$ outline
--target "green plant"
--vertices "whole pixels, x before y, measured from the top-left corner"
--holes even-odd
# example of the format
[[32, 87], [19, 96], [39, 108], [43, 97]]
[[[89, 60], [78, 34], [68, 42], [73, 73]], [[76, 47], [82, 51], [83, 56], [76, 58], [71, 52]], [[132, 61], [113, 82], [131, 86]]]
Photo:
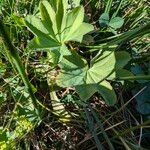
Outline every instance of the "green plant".
[[36, 98], [35, 98], [32, 86], [30, 83], [28, 78], [26, 74], [23, 66], [17, 51], [15, 47], [12, 44], [7, 34], [3, 24], [3, 21], [2, 18], [0, 24], [1, 28], [0, 32], [3, 39], [4, 43], [6, 47], [6, 51], [9, 51], [7, 52], [9, 56], [9, 57], [13, 59], [14, 63], [15, 66], [23, 81], [26, 87], [26, 88], [30, 94], [30, 96], [35, 107], [35, 109], [37, 112], [38, 114], [37, 105], [38, 107], [37, 103]]
[[[50, 50], [53, 48], [56, 48], [60, 46], [59, 50], [61, 57], [63, 54], [63, 57], [59, 64], [62, 70], [56, 79], [57, 85], [61, 87], [71, 87], [75, 86], [78, 94], [84, 100], [89, 99], [95, 92], [99, 91], [106, 100], [107, 104], [111, 105], [115, 104], [116, 100], [115, 92], [113, 90], [110, 84], [106, 81], [110, 75], [111, 80], [116, 78], [120, 74], [118, 72], [125, 66], [130, 59], [130, 55], [125, 52], [114, 52], [114, 50], [107, 50], [97, 54], [91, 61], [89, 67], [87, 61], [81, 57], [75, 52], [71, 51], [69, 52], [67, 48], [63, 45], [69, 41], [76, 41], [81, 42], [84, 34], [86, 34], [94, 28], [92, 26], [86, 23], [82, 23], [84, 15], [83, 7], [79, 6], [68, 12], [66, 12], [68, 6], [66, 1], [59, 0], [56, 6], [57, 10], [55, 12], [53, 7], [46, 1], [41, 2], [40, 7], [41, 16], [41, 20], [33, 16], [27, 16], [25, 20], [27, 26], [36, 36], [29, 44], [30, 48], [32, 45], [34, 49], [42, 49], [42, 50], [46, 49]], [[88, 91], [89, 87], [93, 91], [89, 93]], [[58, 49], [55, 49], [51, 51], [55, 51]], [[64, 53], [65, 50], [68, 53]], [[81, 92], [84, 90], [86, 92]], [[110, 93], [108, 97], [109, 91]]]
[[[40, 3], [40, 10], [41, 18], [39, 18], [35, 16], [28, 16], [25, 18], [25, 22], [26, 26], [37, 36], [28, 44], [30, 48], [46, 50], [50, 51], [49, 52], [49, 56], [50, 54], [51, 49], [53, 53], [54, 50], [54, 58], [55, 56], [57, 57], [53, 59], [59, 58], [55, 61], [58, 62], [62, 59], [62, 56], [69, 52], [65, 45], [65, 43], [66, 43], [71, 40], [81, 42], [82, 39], [84, 34], [88, 33], [89, 31], [93, 30], [93, 26], [89, 24], [83, 22], [84, 16], [84, 11], [82, 6], [78, 6], [72, 10], [67, 10], [69, 6], [68, 2], [60, 0], [56, 2], [57, 3], [53, 2], [49, 3], [48, 1], [44, 1]], [[51, 96], [52, 100], [56, 100], [57, 99], [53, 92], [51, 92]], [[63, 105], [62, 108], [64, 108]], [[54, 109], [57, 110], [57, 108]], [[80, 3], [75, 3], [78, 4]]]
[[[56, 2], [50, 2], [53, 4], [51, 4], [47, 1], [42, 1], [40, 4], [40, 12], [41, 18], [31, 15], [33, 16], [27, 16], [25, 20], [25, 22], [27, 26], [36, 36], [30, 43], [29, 45], [35, 49], [47, 49], [51, 50], [52, 48], [56, 48], [63, 47], [66, 42], [71, 41], [76, 41], [81, 42], [84, 34], [85, 34], [93, 30], [93, 26], [89, 24], [83, 22], [84, 16], [84, 11], [83, 6], [78, 6], [72, 10], [68, 10], [69, 6], [68, 2], [63, 0], [64, 1], [60, 0], [55, 3]], [[63, 53], [62, 49], [61, 54]]]
[[[79, 149], [83, 150], [88, 149], [149, 149], [149, 95], [148, 95], [150, 75], [149, 74], [149, 37], [150, 29], [148, 3], [144, 0], [125, 1], [121, 0], [108, 0], [104, 1], [92, 0], [31, 0], [0, 0], [0, 14], [3, 18], [4, 30], [0, 36], [0, 131], [0, 149]], [[31, 91], [34, 95], [34, 98], [38, 106], [33, 105], [34, 103]], [[35, 106], [40, 114], [40, 121], [39, 116], [35, 110]], [[7, 38], [4, 38], [4, 32], [7, 32]], [[32, 91], [27, 90], [29, 86]]]

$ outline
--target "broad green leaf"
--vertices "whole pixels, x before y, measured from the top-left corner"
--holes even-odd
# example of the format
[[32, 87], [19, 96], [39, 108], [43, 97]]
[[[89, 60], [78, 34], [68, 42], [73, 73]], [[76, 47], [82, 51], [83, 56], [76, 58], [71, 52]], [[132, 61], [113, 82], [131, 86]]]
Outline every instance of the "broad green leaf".
[[63, 59], [60, 64], [61, 69], [60, 73], [57, 77], [57, 80], [56, 81], [59, 86], [64, 87], [74, 86], [84, 84], [84, 78], [86, 75], [86, 70], [88, 69], [87, 62], [81, 58], [78, 54], [74, 53], [71, 54], [73, 55], [64, 56]]
[[65, 45], [62, 46], [54, 50], [51, 50], [48, 54], [48, 58], [50, 63], [51, 62], [54, 66], [57, 65], [62, 59], [64, 54], [65, 55], [70, 55], [70, 52]]
[[77, 7], [70, 12], [67, 16], [66, 23], [66, 27], [64, 32], [65, 36], [64, 37], [64, 41], [67, 41], [71, 39], [72, 35], [76, 30], [77, 32], [77, 28], [79, 30], [80, 25], [82, 24], [84, 17], [84, 10], [83, 6], [78, 6], [80, 7]]
[[129, 71], [125, 69], [120, 69], [116, 71], [116, 78], [122, 77], [126, 77], [130, 76], [130, 77], [135, 75], [132, 75], [134, 74]]
[[86, 100], [90, 98], [95, 92], [99, 92], [105, 100], [108, 105], [114, 105], [116, 101], [116, 96], [114, 91], [110, 84], [105, 80], [111, 77], [115, 78], [120, 75], [121, 76], [122, 76], [122, 72], [126, 73], [126, 75], [130, 73], [129, 72], [125, 70], [122, 69], [122, 71], [120, 74], [118, 70], [120, 70], [127, 64], [130, 59], [130, 57], [128, 53], [123, 51], [118, 52], [110, 51], [105, 51], [98, 56], [97, 56], [91, 61], [90, 66], [89, 68], [86, 61], [87, 60], [85, 60], [77, 54], [75, 52], [68, 56], [64, 56], [64, 57], [60, 64], [61, 70], [59, 75], [57, 76], [56, 81], [57, 84], [62, 87], [66, 87], [75, 86], [76, 90], [79, 95], [81, 99]]
[[88, 84], [97, 83], [103, 80], [109, 76], [114, 71], [116, 63], [115, 53], [112, 51], [106, 51], [104, 52], [100, 55], [98, 59], [93, 59], [91, 62], [91, 68], [88, 70], [87, 75], [86, 83]]
[[107, 105], [111, 106], [115, 104], [117, 99], [115, 92], [109, 82], [105, 81], [104, 81], [99, 84], [86, 84], [74, 87], [76, 88], [76, 92], [77, 92], [81, 99], [85, 101], [89, 99], [94, 93], [99, 92], [104, 99]]
[[75, 88], [77, 93], [80, 97], [81, 99], [85, 101], [89, 99], [94, 93], [98, 91], [97, 84], [84, 84], [82, 85], [76, 86]]
[[45, 34], [48, 35], [49, 33], [49, 32], [45, 27], [40, 19], [32, 15], [28, 15], [25, 19], [25, 22], [28, 27], [28, 28], [31, 32], [37, 36], [44, 36]]
[[116, 74], [117, 70], [123, 68], [129, 61], [131, 59], [129, 54], [127, 52], [123, 51], [116, 52], [112, 51], [104, 51], [96, 60], [95, 58], [91, 61], [91, 65], [92, 67], [88, 70], [87, 74], [87, 78], [86, 83], [89, 84], [93, 83], [93, 82], [97, 83], [115, 74]]
[[52, 65], [55, 66], [61, 61], [62, 57], [60, 52], [57, 48], [56, 50], [51, 51], [47, 54], [48, 56], [48, 58], [49, 62], [52, 64], [51, 67]]
[[[86, 84], [93, 84], [98, 83], [106, 79], [117, 70], [124, 67], [130, 59], [127, 54], [126, 53], [122, 52], [106, 51], [105, 50], [97, 59], [93, 59], [90, 64], [90, 67], [88, 67], [86, 60], [84, 60], [77, 54], [75, 54], [75, 53], [69, 56], [64, 56], [64, 57], [61, 63], [60, 62], [61, 71], [57, 78], [57, 84], [62, 87], [66, 87], [79, 85]], [[78, 81], [75, 82], [76, 79], [79, 79], [79, 83]], [[122, 54], [119, 59], [119, 54]], [[126, 54], [126, 55], [123, 56], [123, 54]], [[117, 56], [117, 60], [116, 58]]]
[[73, 33], [72, 34], [72, 38], [71, 35], [69, 40], [68, 38], [68, 42], [70, 40], [80, 42], [82, 41], [83, 35], [87, 34], [88, 33], [93, 30], [94, 30], [93, 26], [89, 24], [85, 23], [82, 23], [79, 27], [80, 30], [78, 30]]
[[54, 47], [59, 47], [60, 45], [61, 44], [51, 41], [51, 39], [44, 37], [43, 38], [41, 37], [37, 38], [39, 37], [35, 37], [31, 42], [30, 40], [29, 46], [28, 44], [29, 48], [34, 49], [48, 49]]
[[[40, 49], [48, 49], [49, 47], [50, 51], [52, 48], [64, 45], [65, 42], [72, 41], [76, 41], [81, 42], [84, 35], [89, 32], [93, 30], [93, 26], [89, 24], [85, 23], [83, 23], [84, 15], [84, 10], [83, 6], [79, 6], [75, 8], [70, 11], [67, 10], [68, 6], [68, 1], [63, 0], [51, 1], [49, 2], [45, 0], [40, 3], [40, 10], [41, 18], [35, 17], [37, 16], [32, 16], [28, 15], [25, 19], [25, 23], [28, 28], [36, 37], [32, 40], [30, 44], [29, 44], [31, 48]], [[79, 1], [77, 1], [78, 5]]]
[[116, 60], [115, 68], [118, 69], [123, 68], [126, 64], [127, 66], [127, 64], [131, 59], [130, 54], [128, 52], [122, 51], [118, 51], [116, 52], [115, 53], [115, 57], [117, 61]]
[[117, 29], [121, 27], [122, 27], [122, 26], [124, 23], [124, 19], [120, 17], [114, 17], [116, 18], [112, 18], [109, 23], [109, 26], [113, 28], [113, 29]]
[[99, 21], [99, 23], [101, 27], [107, 27], [109, 23], [109, 18], [110, 20], [109, 15], [108, 13], [104, 13], [100, 16]]
[[43, 48], [45, 48], [56, 47], [60, 45], [58, 41], [55, 39], [54, 39], [50, 36], [51, 34], [44, 26], [42, 23], [42, 21], [34, 16], [27, 16], [25, 20], [26, 25], [27, 25], [31, 32], [33, 32], [37, 37], [34, 38], [30, 44], [30, 46], [32, 45], [33, 47], [38, 49]]
[[107, 105], [108, 104], [109, 106], [113, 106], [116, 102], [117, 98], [115, 92], [109, 82], [105, 81], [104, 81], [100, 83], [98, 87], [99, 92], [104, 99]]
[[[43, 20], [47, 20], [47, 22], [51, 23], [49, 24], [49, 28], [51, 28], [52, 27], [54, 32], [56, 36], [58, 33], [56, 21], [56, 13], [53, 8], [48, 1], [42, 1], [40, 4], [40, 8], [41, 16]], [[56, 38], [58, 38], [57, 35]], [[51, 25], [52, 22], [52, 26]]]
[[47, 0], [49, 1], [45, 0], [46, 1], [49, 3], [50, 3], [50, 4], [56, 13], [57, 9], [57, 0]]

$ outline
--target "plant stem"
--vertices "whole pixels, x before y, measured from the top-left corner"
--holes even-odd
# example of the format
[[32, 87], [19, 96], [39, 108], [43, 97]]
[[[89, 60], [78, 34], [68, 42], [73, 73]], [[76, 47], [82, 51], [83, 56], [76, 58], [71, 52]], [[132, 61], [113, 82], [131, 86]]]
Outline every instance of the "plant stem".
[[119, 5], [117, 9], [114, 13], [112, 17], [112, 18], [116, 17], [120, 9], [123, 2], [123, 0], [120, 0]]
[[27, 90], [30, 95], [31, 98], [36, 111], [37, 111], [38, 114], [37, 107], [38, 106], [37, 103], [36, 98], [33, 91], [31, 84], [28, 78], [28, 77], [25, 72], [25, 68], [24, 68], [20, 58], [16, 49], [11, 42], [9, 37], [7, 33], [6, 32], [3, 21], [0, 17], [0, 32], [5, 46], [7, 51], [8, 51], [7, 55], [8, 54], [10, 58], [12, 58], [14, 64], [19, 74], [20, 75]]
[[114, 0], [108, 0], [105, 10], [106, 11], [104, 12], [109, 14], [113, 1]]
[[117, 78], [117, 80], [150, 80], [150, 75], [139, 75], [135, 76], [121, 77]]

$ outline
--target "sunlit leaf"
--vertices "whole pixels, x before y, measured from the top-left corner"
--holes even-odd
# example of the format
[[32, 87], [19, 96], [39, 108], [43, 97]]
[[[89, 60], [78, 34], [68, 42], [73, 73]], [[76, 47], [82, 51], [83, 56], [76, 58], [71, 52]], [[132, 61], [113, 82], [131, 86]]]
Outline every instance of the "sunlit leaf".
[[[58, 47], [64, 45], [66, 42], [71, 41], [76, 41], [81, 42], [84, 35], [93, 30], [93, 26], [89, 24], [85, 23], [83, 23], [84, 15], [84, 10], [83, 6], [79, 6], [69, 11], [67, 11], [69, 5], [67, 1], [61, 0], [55, 1], [57, 2], [51, 1], [49, 4], [49, 2], [45, 0], [40, 3], [40, 10], [41, 18], [38, 16], [28, 15], [25, 19], [26, 26], [27, 26], [30, 31], [36, 36], [29, 44], [30, 48], [37, 49], [50, 49], [54, 47]], [[76, 5], [78, 5], [80, 1], [77, 1]]]

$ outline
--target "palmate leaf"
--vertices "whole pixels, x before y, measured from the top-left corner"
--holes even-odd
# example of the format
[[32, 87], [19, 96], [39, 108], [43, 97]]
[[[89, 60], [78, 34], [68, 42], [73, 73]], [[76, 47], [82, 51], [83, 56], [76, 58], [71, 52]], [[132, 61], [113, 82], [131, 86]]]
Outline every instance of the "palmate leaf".
[[[31, 41], [30, 48], [37, 49], [45, 49], [49, 48], [50, 49], [54, 47], [59, 47], [65, 44], [66, 42], [71, 41], [76, 41], [81, 42], [84, 35], [93, 30], [93, 26], [89, 24], [85, 23], [83, 23], [84, 15], [84, 10], [83, 6], [79, 6], [69, 11], [67, 11], [68, 5], [68, 0], [57, 0], [56, 2], [52, 2], [52, 0], [49, 4], [49, 2], [45, 0], [40, 3], [40, 9], [41, 17], [39, 18], [35, 16], [31, 15], [28, 15], [25, 19], [25, 23], [28, 28], [36, 37]], [[79, 2], [78, 0], [77, 5]]]
[[[130, 55], [127, 52], [123, 51], [118, 52], [110, 51], [105, 51], [96, 59], [94, 58], [91, 62], [91, 66], [87, 72], [86, 83], [87, 84], [97, 83], [100, 82], [105, 79], [109, 77], [110, 75], [115, 73], [118, 69], [122, 68], [127, 64], [130, 59]], [[113, 79], [117, 77], [115, 75]]]
[[107, 105], [112, 106], [115, 104], [117, 99], [116, 96], [115, 92], [109, 82], [105, 81], [104, 81], [99, 84], [83, 84], [85, 85], [76, 86], [76, 91], [82, 100], [86, 101], [88, 99], [96, 92], [100, 93], [101, 95], [104, 99]]
[[[106, 51], [97, 59], [93, 59], [89, 68], [87, 61], [85, 60], [80, 56], [74, 52], [72, 52], [72, 55], [66, 56], [64, 56], [64, 57], [61, 63], [60, 62], [61, 71], [57, 78], [57, 84], [62, 87], [66, 87], [79, 85], [86, 84], [94, 84], [102, 81], [106, 79], [112, 74], [118, 70], [122, 68], [127, 64], [130, 59], [130, 57], [128, 53], [123, 51], [118, 52], [110, 51]], [[77, 83], [77, 80], [73, 81], [76, 76], [77, 76], [78, 80], [83, 81], [79, 83]], [[70, 79], [71, 81], [68, 80]]]
[[59, 65], [61, 68], [61, 73], [57, 77], [57, 81], [56, 81], [59, 86], [64, 87], [77, 86], [75, 85], [85, 84], [84, 79], [86, 75], [86, 73], [88, 69], [88, 65], [86, 61], [87, 60], [82, 59], [79, 55], [74, 52], [70, 55], [68, 55], [64, 56], [62, 60]]
[[51, 39], [50, 38], [42, 37], [44, 38], [40, 37], [36, 37], [32, 40], [31, 40], [28, 46], [31, 48], [38, 49], [47, 49], [55, 47], [59, 47], [60, 45], [61, 44], [51, 41]]
[[93, 26], [89, 25], [91, 24], [86, 23], [82, 23], [78, 28], [81, 30], [74, 31], [72, 34], [72, 36], [68, 37], [68, 41], [71, 40], [79, 42], [81, 42], [83, 38], [83, 34], [84, 35], [89, 32], [93, 30]]
[[115, 66], [116, 62], [115, 53], [112, 51], [106, 51], [102, 53], [101, 56], [97, 57], [99, 58], [97, 59], [94, 58], [91, 62], [91, 67], [88, 71], [87, 74], [87, 78], [86, 83], [89, 84], [94, 83], [92, 82], [97, 83], [103, 80], [112, 73], [113, 73]]
[[29, 45], [32, 49], [32, 47], [38, 49], [43, 48], [56, 47], [60, 46], [60, 43], [56, 40], [58, 39], [54, 39], [52, 36], [52, 28], [51, 30], [47, 30], [47, 29], [44, 25], [41, 20], [34, 16], [27, 16], [26, 19], [26, 25], [28, 26], [29, 30], [33, 32], [36, 36], [30, 43]]
[[128, 53], [123, 51], [118, 52], [110, 51], [104, 51], [98, 58], [96, 55], [97, 59], [94, 58], [91, 62], [89, 67], [87, 62], [80, 56], [74, 52], [70, 55], [69, 56], [65, 56], [60, 64], [61, 70], [60, 74], [57, 76], [56, 83], [61, 87], [69, 87], [71, 86], [76, 87], [77, 92], [81, 98], [81, 99], [86, 100], [90, 98], [95, 92], [99, 92], [103, 97], [108, 105], [112, 105], [116, 102], [116, 98], [115, 93], [112, 88], [110, 84], [106, 80], [107, 78], [108, 80], [111, 75], [112, 80], [116, 78], [118, 74], [116, 72], [122, 68], [127, 64], [130, 59], [130, 57]]
[[[76, 31], [79, 31], [77, 30], [82, 23], [84, 18], [84, 8], [81, 6], [80, 6], [74, 9], [67, 15], [66, 22], [66, 26], [64, 30], [65, 34], [64, 41], [68, 41], [69, 38], [70, 40], [70, 36], [74, 37], [73, 36], [72, 34]], [[81, 31], [80, 28], [79, 30]]]

